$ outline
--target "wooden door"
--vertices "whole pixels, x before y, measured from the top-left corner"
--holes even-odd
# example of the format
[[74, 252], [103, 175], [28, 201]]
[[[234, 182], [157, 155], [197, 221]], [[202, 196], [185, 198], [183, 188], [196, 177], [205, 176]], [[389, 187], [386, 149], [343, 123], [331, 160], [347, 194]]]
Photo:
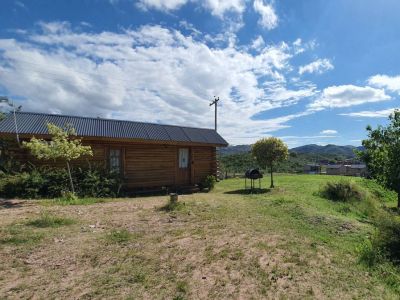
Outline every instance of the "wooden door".
[[177, 158], [178, 160], [177, 167], [178, 165], [177, 176], [177, 184], [180, 185], [189, 185], [191, 181], [191, 172], [190, 153], [190, 149], [188, 148], [178, 148]]

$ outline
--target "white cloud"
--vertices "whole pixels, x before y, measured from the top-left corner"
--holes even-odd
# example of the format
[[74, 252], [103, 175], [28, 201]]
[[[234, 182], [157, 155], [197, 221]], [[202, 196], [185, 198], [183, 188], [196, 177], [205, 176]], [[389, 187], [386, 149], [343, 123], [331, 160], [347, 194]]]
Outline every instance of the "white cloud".
[[306, 112], [265, 120], [254, 120], [254, 116], [260, 112], [275, 108], [293, 105], [306, 98], [315, 95], [315, 85], [308, 83], [296, 82], [297, 89], [287, 87], [285, 78], [292, 68], [289, 62], [296, 50], [284, 43], [266, 45], [253, 54], [231, 42], [222, 46], [202, 39], [184, 35], [180, 32], [159, 26], [144, 26], [135, 30], [127, 30], [119, 33], [107, 32], [96, 33], [76, 31], [66, 23], [43, 23], [41, 31], [23, 36], [20, 40], [0, 39], [0, 83], [9, 93], [27, 99], [20, 102], [25, 110], [121, 118], [134, 120], [213, 128], [213, 110], [207, 105], [215, 94], [221, 98], [219, 126], [221, 133], [232, 143], [249, 143], [269, 133], [289, 126], [288, 121], [305, 116], [312, 112]]
[[188, 2], [188, 0], [139, 0], [138, 5], [140, 7], [144, 9], [149, 9], [166, 10], [168, 11], [172, 10], [176, 10]]
[[254, 49], [259, 50], [263, 48], [264, 48], [265, 44], [265, 43], [264, 39], [260, 36], [257, 37], [257, 38], [252, 41], [251, 47]]
[[395, 109], [393, 108], [389, 109], [388, 109], [376, 111], [362, 111], [349, 113], [345, 113], [339, 114], [343, 116], [356, 117], [375, 118], [386, 118], [391, 114], [393, 113]]
[[329, 130], [324, 130], [320, 132], [320, 134], [327, 135], [334, 135], [338, 133], [336, 130], [332, 130], [328, 129]]
[[245, 0], [139, 0], [137, 6], [145, 10], [150, 9], [154, 9], [162, 11], [171, 11], [180, 9], [184, 5], [190, 2], [197, 4], [206, 9], [210, 11], [212, 15], [222, 17], [228, 12], [234, 12], [232, 13], [242, 14], [245, 9]]
[[305, 73], [314, 73], [321, 74], [325, 72], [333, 69], [334, 67], [332, 64], [329, 59], [319, 59], [309, 64], [302, 66], [299, 67], [299, 74], [301, 75]]
[[393, 76], [393, 77], [385, 75], [377, 75], [373, 76], [368, 79], [368, 83], [373, 86], [381, 88], [384, 88], [392, 92], [396, 92], [400, 94], [400, 76]]
[[260, 14], [259, 24], [264, 28], [271, 30], [278, 26], [278, 22], [278, 16], [277, 16], [273, 7], [271, 3], [267, 3], [266, 4], [264, 0], [254, 0], [253, 5], [254, 10], [259, 14]]
[[202, 1], [204, 7], [210, 10], [213, 15], [221, 17], [227, 12], [234, 12], [240, 14], [242, 14], [245, 9], [245, 1], [243, 0], [204, 0], [206, 1]]
[[319, 97], [313, 102], [309, 106], [310, 109], [321, 110], [321, 109], [332, 108], [348, 107], [350, 106], [373, 102], [380, 102], [390, 100], [391, 98], [390, 96], [386, 95], [384, 90], [370, 87], [369, 86], [363, 87], [351, 85], [342, 85], [340, 86], [332, 86], [324, 89]]

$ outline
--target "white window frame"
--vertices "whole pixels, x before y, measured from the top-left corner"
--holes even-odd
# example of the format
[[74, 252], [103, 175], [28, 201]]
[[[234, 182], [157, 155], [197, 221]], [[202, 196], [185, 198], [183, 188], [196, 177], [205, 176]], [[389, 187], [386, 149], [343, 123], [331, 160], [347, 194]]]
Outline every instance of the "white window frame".
[[179, 158], [178, 160], [179, 164], [179, 168], [182, 169], [187, 169], [189, 166], [189, 149], [187, 148], [179, 148]]

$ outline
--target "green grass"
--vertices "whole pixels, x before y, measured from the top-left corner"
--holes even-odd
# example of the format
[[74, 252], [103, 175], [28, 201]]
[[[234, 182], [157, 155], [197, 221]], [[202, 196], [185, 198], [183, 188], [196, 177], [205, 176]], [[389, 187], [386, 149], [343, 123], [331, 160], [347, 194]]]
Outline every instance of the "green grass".
[[27, 247], [36, 245], [40, 243], [44, 237], [44, 233], [36, 232], [31, 230], [27, 230], [24, 225], [15, 224], [17, 225], [10, 225], [0, 230], [0, 245], [7, 245], [22, 246]]
[[51, 214], [47, 212], [42, 212], [38, 218], [31, 220], [26, 223], [29, 226], [31, 226], [39, 228], [46, 228], [50, 227], [55, 228], [63, 226], [71, 225], [75, 223], [75, 220], [54, 215]]
[[135, 239], [137, 236], [136, 234], [132, 234], [132, 233], [125, 229], [115, 229], [105, 235], [105, 239], [107, 243], [114, 244], [125, 244]]
[[78, 205], [90, 205], [98, 203], [103, 203], [112, 201], [111, 199], [99, 198], [79, 198], [73, 199], [61, 198], [57, 198], [55, 199], [50, 199], [42, 200], [40, 201], [41, 205], [46, 206], [54, 206], [61, 205], [59, 206]]

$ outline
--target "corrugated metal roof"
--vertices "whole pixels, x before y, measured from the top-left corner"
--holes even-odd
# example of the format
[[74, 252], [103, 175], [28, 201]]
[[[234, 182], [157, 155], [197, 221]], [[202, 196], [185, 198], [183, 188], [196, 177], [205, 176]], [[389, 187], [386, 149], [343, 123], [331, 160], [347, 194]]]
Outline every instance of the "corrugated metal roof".
[[[136, 139], [157, 141], [180, 142], [188, 142], [226, 146], [229, 144], [214, 130], [210, 129], [185, 127], [138, 122], [98, 118], [93, 118], [73, 116], [26, 112], [17, 112], [16, 115], [19, 134], [48, 134], [47, 124], [52, 123], [60, 127], [64, 127], [70, 124], [76, 131], [78, 136], [87, 137], [99, 137], [129, 139]], [[0, 121], [0, 133], [15, 133], [15, 127], [13, 114], [9, 114], [4, 120]]]

